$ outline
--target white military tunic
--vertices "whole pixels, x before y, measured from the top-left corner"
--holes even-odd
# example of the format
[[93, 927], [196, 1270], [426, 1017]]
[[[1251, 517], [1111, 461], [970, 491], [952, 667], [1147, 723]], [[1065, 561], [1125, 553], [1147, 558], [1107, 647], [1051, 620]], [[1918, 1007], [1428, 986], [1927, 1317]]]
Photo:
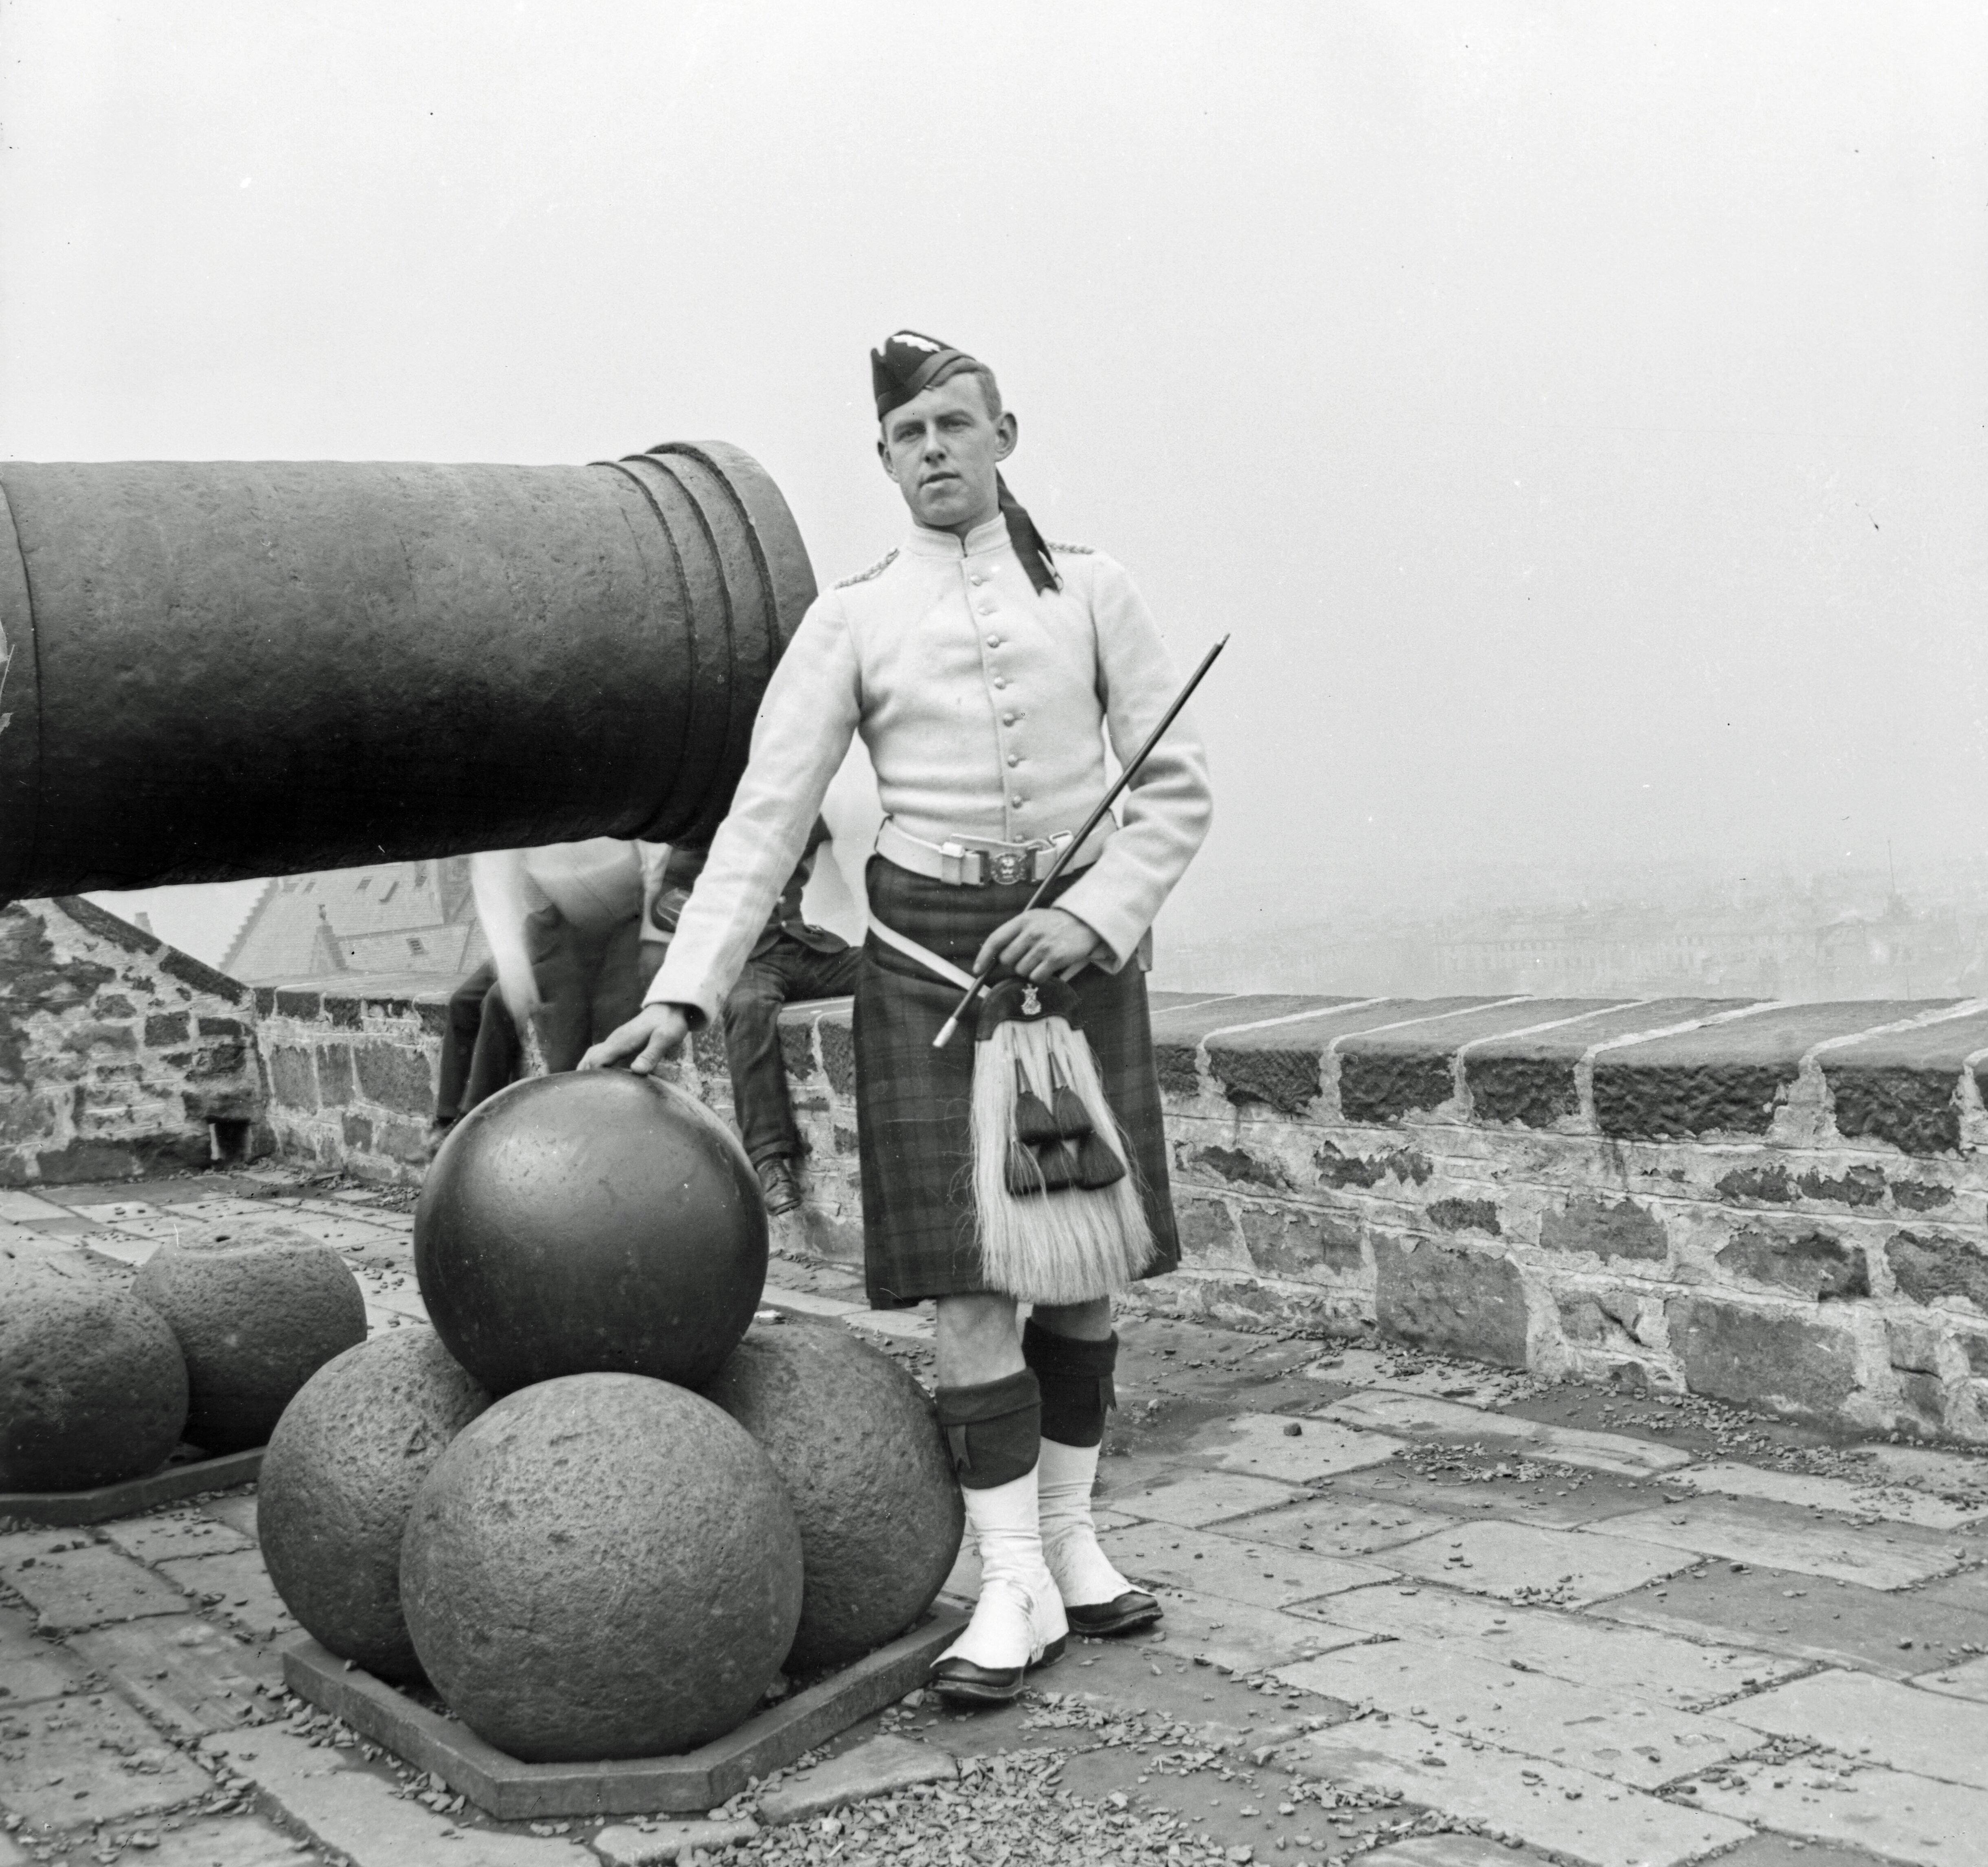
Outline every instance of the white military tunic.
[[[1054, 548], [1063, 588], [1036, 593], [998, 516], [960, 538], [920, 527], [877, 569], [822, 594], [810, 608], [769, 684], [756, 726], [748, 767], [646, 1002], [674, 1002], [714, 1020], [789, 873], [854, 734], [860, 734], [874, 767], [883, 809], [906, 833], [934, 845], [954, 839], [1023, 844], [1075, 832], [1110, 785], [1104, 740], [1121, 761], [1137, 750], [1178, 690], [1179, 677], [1150, 614], [1124, 569], [1105, 554], [1071, 547]], [[1057, 903], [1090, 925], [1121, 966], [1130, 957], [1206, 835], [1212, 810], [1205, 752], [1188, 714], [1183, 712], [1126, 791], [1119, 829]]]

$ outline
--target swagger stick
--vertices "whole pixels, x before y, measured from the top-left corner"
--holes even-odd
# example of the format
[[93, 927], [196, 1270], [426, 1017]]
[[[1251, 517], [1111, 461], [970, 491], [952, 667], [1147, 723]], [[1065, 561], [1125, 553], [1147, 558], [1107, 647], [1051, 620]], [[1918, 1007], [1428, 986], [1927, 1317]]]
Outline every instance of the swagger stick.
[[[1027, 913], [1036, 907], [1158, 744], [1230, 638], [1226, 634], [1209, 650], [1137, 753], [1123, 768], [1120, 775], [1074, 837], [1059, 852], [1049, 872], [1034, 890], [1022, 912]], [[985, 989], [991, 967], [977, 973], [958, 1004], [933, 1041], [934, 1048], [943, 1048], [953, 1038], [960, 1020]]]

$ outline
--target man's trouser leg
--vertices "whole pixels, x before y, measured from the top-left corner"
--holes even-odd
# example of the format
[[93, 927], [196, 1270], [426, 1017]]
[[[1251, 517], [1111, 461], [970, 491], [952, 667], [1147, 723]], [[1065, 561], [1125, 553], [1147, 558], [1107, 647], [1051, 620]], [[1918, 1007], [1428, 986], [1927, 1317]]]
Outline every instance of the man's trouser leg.
[[517, 1028], [500, 987], [492, 983], [483, 996], [475, 1042], [460, 1109], [465, 1114], [517, 1079], [522, 1049]]
[[722, 1010], [727, 1058], [736, 1117], [749, 1156], [756, 1166], [776, 1156], [795, 1158], [806, 1150], [792, 1109], [778, 1029], [779, 1012], [789, 1002], [842, 996], [853, 992], [862, 956], [855, 948], [824, 954], [789, 938], [776, 941], [766, 954], [748, 963]]
[[1023, 1357], [1038, 1382], [1042, 1399], [1042, 1444], [1038, 1479], [1040, 1518], [1045, 1559], [1057, 1582], [1072, 1628], [1083, 1635], [1118, 1634], [1150, 1625], [1161, 1617], [1155, 1598], [1133, 1587], [1104, 1555], [1096, 1538], [1091, 1501], [1107, 1410], [1115, 1406], [1114, 1379], [1118, 1344], [1115, 1333], [1102, 1340], [1080, 1339], [1053, 1332], [1031, 1315], [1023, 1333]]
[[450, 1125], [474, 1104], [465, 1098], [473, 1072], [473, 1056], [478, 1042], [485, 996], [495, 984], [495, 963], [486, 961], [456, 988], [448, 999], [438, 1074], [438, 1085], [434, 1120], [439, 1129]]

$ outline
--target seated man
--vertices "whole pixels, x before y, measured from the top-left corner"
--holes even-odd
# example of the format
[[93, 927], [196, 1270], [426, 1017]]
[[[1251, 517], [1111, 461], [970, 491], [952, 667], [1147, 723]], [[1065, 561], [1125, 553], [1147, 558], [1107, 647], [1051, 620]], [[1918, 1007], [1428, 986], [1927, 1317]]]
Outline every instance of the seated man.
[[[722, 1005], [722, 1021], [736, 1120], [749, 1156], [757, 1170], [769, 1214], [789, 1213], [802, 1203], [795, 1162], [805, 1147], [793, 1113], [777, 1028], [779, 1011], [789, 1001], [847, 995], [854, 991], [861, 954], [832, 932], [806, 922], [801, 915], [800, 897], [830, 830], [817, 817], [799, 865], [790, 876], [746, 964]], [[681, 845], [671, 851], [644, 920], [644, 946], [660, 941], [657, 959], [675, 933], [679, 917], [709, 852]], [[644, 956], [644, 984], [654, 971]]]

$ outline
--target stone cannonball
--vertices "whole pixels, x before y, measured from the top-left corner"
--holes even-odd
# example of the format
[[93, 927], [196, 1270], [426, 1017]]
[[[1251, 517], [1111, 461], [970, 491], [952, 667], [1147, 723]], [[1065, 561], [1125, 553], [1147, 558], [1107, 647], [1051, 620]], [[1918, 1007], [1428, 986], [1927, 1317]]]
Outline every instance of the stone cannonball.
[[267, 1236], [235, 1240], [176, 1242], [163, 1246], [139, 1271], [134, 1293], [166, 1318], [186, 1356], [191, 1396], [186, 1437], [212, 1454], [264, 1444], [290, 1399], [321, 1366], [367, 1335], [363, 1300], [353, 1274], [331, 1248], [305, 1237]]
[[752, 1712], [788, 1653], [800, 1610], [803, 1572], [800, 1538], [786, 1493], [761, 1449], [722, 1410], [682, 1387], [634, 1375], [593, 1374], [565, 1377], [522, 1389], [497, 1403], [457, 1436], [418, 1491], [402, 1547], [401, 1598], [416, 1653], [435, 1689], [472, 1730], [524, 1761], [588, 1761], [681, 1753], [727, 1733]]
[[421, 1291], [434, 1327], [455, 1357], [495, 1394], [575, 1372], [628, 1372], [698, 1386], [712, 1376], [749, 1325], [763, 1286], [768, 1255], [766, 1214], [756, 1177], [739, 1143], [709, 1111], [681, 1090], [622, 1070], [527, 1079], [478, 1106], [452, 1129], [427, 1173], [415, 1217], [415, 1259]]
[[0, 1277], [0, 1491], [76, 1491], [145, 1475], [161, 1465], [181, 1439], [188, 1413], [188, 1373], [178, 1342], [159, 1313], [127, 1292], [96, 1282], [29, 1268], [10, 1268]]
[[272, 1580], [292, 1615], [327, 1649], [383, 1678], [407, 1681], [421, 1672], [401, 1608], [399, 1575], [401, 1542], [417, 1489], [457, 1433], [490, 1405], [491, 1396], [455, 1362], [431, 1329], [411, 1327], [387, 1331], [340, 1354], [313, 1375], [286, 1407], [270, 1437], [259, 1477], [258, 1528], [262, 1553]]
[[931, 1605], [956, 1558], [964, 1523], [963, 1503], [932, 1404], [911, 1376], [885, 1354], [838, 1324], [785, 1322], [752, 1328], [705, 1392], [762, 1446], [786, 1487], [800, 1528], [804, 1564], [803, 1605], [788, 1666], [803, 1670], [845, 1664], [901, 1633]]

